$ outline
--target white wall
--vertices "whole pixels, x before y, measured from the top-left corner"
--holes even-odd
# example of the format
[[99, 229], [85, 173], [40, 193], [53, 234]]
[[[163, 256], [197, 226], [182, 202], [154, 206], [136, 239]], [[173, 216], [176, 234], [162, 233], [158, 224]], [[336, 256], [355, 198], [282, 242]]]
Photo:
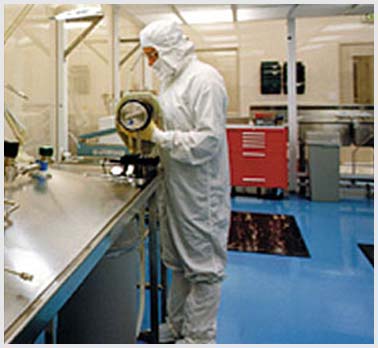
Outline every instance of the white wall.
[[250, 104], [281, 104], [285, 102], [287, 98], [283, 95], [264, 95], [260, 94], [260, 65], [262, 61], [278, 61], [283, 62], [286, 58], [286, 44], [285, 40], [286, 36], [285, 29], [285, 21], [271, 21], [270, 23], [264, 22], [254, 23], [241, 23], [238, 28], [240, 51], [240, 99], [241, 103], [240, 116], [248, 116]]
[[[304, 95], [298, 95], [298, 104], [304, 104], [323, 105], [340, 103], [340, 49], [340, 45], [351, 42], [356, 43], [366, 42], [371, 44], [374, 40], [373, 26], [369, 24], [361, 24], [361, 16], [349, 16], [345, 17], [332, 17], [297, 19], [297, 60], [303, 62], [306, 68], [306, 90]], [[286, 61], [287, 50], [286, 37], [286, 21], [277, 20], [267, 22], [245, 23], [240, 24], [238, 29], [240, 46], [240, 71], [241, 115], [248, 115], [249, 105], [276, 104], [286, 104], [286, 95], [260, 95], [260, 61], [271, 60]], [[342, 28], [341, 25], [347, 25], [355, 30], [335, 29]]]

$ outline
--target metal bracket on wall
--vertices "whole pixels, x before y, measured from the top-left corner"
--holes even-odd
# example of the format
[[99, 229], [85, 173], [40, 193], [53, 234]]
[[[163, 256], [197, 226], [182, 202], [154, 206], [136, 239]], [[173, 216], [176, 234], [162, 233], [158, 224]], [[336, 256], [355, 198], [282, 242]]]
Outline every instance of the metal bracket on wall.
[[19, 26], [20, 26], [23, 21], [32, 9], [34, 5], [32, 4], [28, 4], [30, 5], [25, 5], [15, 19], [10, 25], [7, 29], [4, 34], [4, 46], [5, 46], [8, 40]]
[[[124, 65], [137, 51], [141, 46], [139, 42], [132, 50], [125, 55], [126, 56], [122, 58], [119, 64], [120, 67]], [[121, 43], [124, 41], [120, 41]]]
[[[92, 18], [88, 20], [92, 22], [89, 27], [84, 30], [76, 39], [71, 42], [68, 47], [64, 52], [64, 56], [66, 59], [68, 55], [85, 39], [93, 30], [99, 23], [103, 18], [103, 16]], [[66, 20], [66, 22], [70, 22], [70, 20]], [[83, 19], [80, 20], [83, 21]]]

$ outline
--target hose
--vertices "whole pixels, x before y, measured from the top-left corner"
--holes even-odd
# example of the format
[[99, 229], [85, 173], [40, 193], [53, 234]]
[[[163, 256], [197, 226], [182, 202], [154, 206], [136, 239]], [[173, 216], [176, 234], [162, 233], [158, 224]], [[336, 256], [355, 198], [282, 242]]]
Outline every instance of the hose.
[[145, 304], [145, 293], [146, 295], [145, 288], [145, 254], [144, 243], [141, 243], [139, 248], [140, 266], [140, 280], [139, 278], [140, 285], [139, 290], [140, 288], [139, 299], [139, 308], [136, 325], [136, 337], [138, 337], [140, 333], [144, 314]]
[[143, 209], [140, 215], [139, 222], [139, 231], [141, 231], [138, 236], [131, 241], [124, 243], [118, 248], [109, 250], [106, 255], [107, 258], [117, 258], [122, 254], [131, 250], [135, 249], [135, 244], [140, 244], [138, 245], [139, 251], [139, 287], [140, 291], [139, 296], [139, 308], [136, 322], [136, 326], [135, 337], [138, 337], [140, 333], [143, 319], [144, 315], [146, 290], [145, 292], [146, 284], [145, 259], [145, 247], [144, 243], [149, 233], [149, 229], [145, 229], [144, 222], [145, 210]]
[[145, 259], [145, 250], [144, 241], [147, 237], [149, 233], [148, 229], [144, 229], [144, 217], [145, 213], [143, 209], [142, 215], [141, 213], [142, 218], [140, 220], [140, 229], [145, 231], [142, 238], [142, 242], [139, 247], [139, 252], [140, 260], [139, 264], [140, 270], [140, 280], [139, 278], [140, 285], [139, 290], [140, 288], [139, 301], [139, 309], [137, 318], [136, 331], [136, 337], [138, 337], [140, 333], [143, 319], [144, 315], [145, 305], [145, 297], [146, 293], [145, 289], [146, 285]]

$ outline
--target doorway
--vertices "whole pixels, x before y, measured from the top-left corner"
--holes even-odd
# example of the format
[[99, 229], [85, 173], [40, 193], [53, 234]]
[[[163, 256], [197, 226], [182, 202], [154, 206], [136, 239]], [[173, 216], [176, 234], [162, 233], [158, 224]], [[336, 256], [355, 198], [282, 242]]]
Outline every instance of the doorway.
[[373, 75], [374, 77], [373, 56], [371, 55], [369, 56], [353, 56], [353, 93], [354, 103], [361, 104], [373, 104]]
[[374, 47], [372, 43], [366, 43], [362, 44], [342, 44], [340, 47], [340, 104], [373, 104], [374, 86], [373, 78], [374, 74], [374, 67], [373, 63], [374, 51]]

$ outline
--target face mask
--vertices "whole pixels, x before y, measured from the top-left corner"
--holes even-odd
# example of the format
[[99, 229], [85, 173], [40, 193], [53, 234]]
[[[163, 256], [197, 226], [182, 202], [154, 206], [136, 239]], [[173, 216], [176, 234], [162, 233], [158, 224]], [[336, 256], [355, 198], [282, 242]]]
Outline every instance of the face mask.
[[160, 80], [161, 81], [165, 81], [169, 80], [174, 77], [175, 71], [175, 70], [161, 58], [158, 58], [154, 64], [152, 66], [154, 72]]

